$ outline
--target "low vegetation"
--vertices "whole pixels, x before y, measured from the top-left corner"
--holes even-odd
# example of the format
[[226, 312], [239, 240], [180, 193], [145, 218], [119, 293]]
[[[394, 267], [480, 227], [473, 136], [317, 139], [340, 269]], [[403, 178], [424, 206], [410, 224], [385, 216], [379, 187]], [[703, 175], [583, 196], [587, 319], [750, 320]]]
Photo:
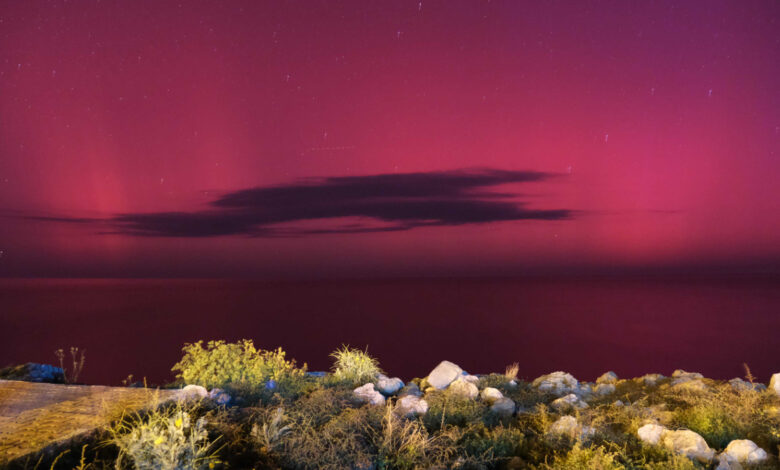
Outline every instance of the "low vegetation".
[[[484, 397], [469, 397], [448, 388], [437, 390], [429, 387], [427, 378], [411, 380], [401, 392], [388, 393], [384, 404], [368, 404], [353, 392], [357, 386], [380, 383], [379, 362], [364, 351], [345, 347], [334, 352], [332, 374], [307, 374], [305, 365], [299, 369], [281, 350], [257, 350], [250, 340], [233, 343], [216, 341], [185, 345], [183, 359], [174, 366], [180, 385], [189, 384], [228, 391], [229, 401], [215, 398], [175, 402], [144, 412], [122, 416], [111, 429], [82, 448], [58, 456], [51, 469], [276, 469], [421, 469], [428, 468], [566, 470], [712, 470], [719, 464], [715, 459], [706, 464], [663, 447], [642, 442], [637, 430], [647, 423], [696, 431], [717, 454], [735, 439], [750, 439], [767, 452], [769, 458], [757, 464], [742, 463], [743, 470], [780, 470], [780, 397], [773, 391], [751, 387], [740, 389], [725, 382], [702, 379], [702, 388], [675, 386], [670, 378], [661, 378], [651, 385], [641, 379], [613, 380], [614, 392], [599, 394], [588, 392], [588, 407], [563, 409], [553, 402], [561, 396], [516, 378], [520, 366], [512, 365], [505, 372], [472, 378], [480, 393], [493, 388], [516, 405], [514, 413], [499, 414]], [[397, 412], [402, 393], [417, 393], [418, 386], [428, 410], [413, 417]], [[565, 432], [556, 431], [562, 416], [577, 426]]]

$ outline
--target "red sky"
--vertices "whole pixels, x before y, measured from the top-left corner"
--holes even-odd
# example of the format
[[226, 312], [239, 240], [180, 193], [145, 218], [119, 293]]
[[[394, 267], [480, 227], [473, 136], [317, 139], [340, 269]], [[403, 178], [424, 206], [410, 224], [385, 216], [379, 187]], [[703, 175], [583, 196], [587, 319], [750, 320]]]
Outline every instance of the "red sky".
[[[552, 270], [718, 265], [753, 269], [780, 260], [779, 162], [780, 126], [780, 3], [773, 1], [650, 2], [382, 1], [295, 2], [35, 1], [5, 3], [0, 17], [0, 276], [246, 276], [487, 275]], [[524, 174], [535, 171], [538, 179], [449, 187], [450, 193], [437, 192], [442, 180]], [[248, 194], [254, 198], [241, 209], [218, 202]], [[357, 190], [333, 198], [344, 184]]]

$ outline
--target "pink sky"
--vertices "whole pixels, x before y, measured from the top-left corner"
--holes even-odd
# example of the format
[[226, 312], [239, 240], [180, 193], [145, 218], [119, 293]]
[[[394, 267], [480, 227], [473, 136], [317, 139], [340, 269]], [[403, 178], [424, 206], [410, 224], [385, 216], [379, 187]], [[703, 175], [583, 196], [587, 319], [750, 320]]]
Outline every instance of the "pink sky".
[[[329, 2], [99, 2], [17, 2], [2, 9], [0, 21], [0, 276], [358, 276], [371, 275], [512, 274], [548, 269], [698, 265], [756, 266], [780, 260], [779, 155], [780, 136], [780, 35], [778, 2], [564, 2], [539, 4], [508, 1], [367, 1]], [[479, 191], [513, 193], [506, 199], [534, 211], [567, 211], [564, 217], [461, 222], [434, 213], [435, 225], [416, 222], [400, 231], [343, 233], [347, 223], [364, 227], [393, 226], [398, 220], [371, 216], [337, 217], [328, 198], [301, 202], [330, 204], [327, 217], [294, 217], [284, 226], [297, 236], [252, 236], [244, 231], [214, 235], [137, 233], [115, 223], [122, 215], [218, 213], [214, 225], [225, 226], [224, 210], [211, 204], [221, 197], [252, 188], [326, 183], [322, 178], [454, 174], [490, 171], [542, 172], [542, 180], [480, 187]], [[304, 231], [335, 228], [342, 233], [316, 234]]]

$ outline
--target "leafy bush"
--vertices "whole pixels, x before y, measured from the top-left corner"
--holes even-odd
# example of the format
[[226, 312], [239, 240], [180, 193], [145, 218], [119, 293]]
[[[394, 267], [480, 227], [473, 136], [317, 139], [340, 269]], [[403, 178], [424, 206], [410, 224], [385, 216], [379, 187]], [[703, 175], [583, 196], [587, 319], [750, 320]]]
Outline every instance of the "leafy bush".
[[227, 343], [223, 341], [209, 341], [205, 348], [202, 341], [190, 344], [185, 344], [183, 348], [184, 356], [171, 370], [178, 371], [177, 378], [188, 384], [195, 384], [210, 388], [216, 387], [241, 389], [243, 387], [253, 387], [266, 386], [267, 381], [272, 381], [273, 387], [293, 390], [305, 381], [306, 364], [300, 369], [296, 368], [295, 361], [286, 360], [284, 351], [280, 348], [273, 351], [264, 351], [256, 348], [251, 340], [243, 340], [236, 343]]
[[333, 367], [334, 372], [333, 375], [336, 380], [356, 384], [362, 384], [375, 381], [378, 374], [383, 372], [379, 367], [378, 360], [370, 356], [366, 352], [346, 346], [334, 351], [330, 356], [336, 360]]
[[196, 470], [214, 468], [216, 464], [220, 463], [213, 448], [216, 442], [209, 441], [205, 425], [205, 419], [201, 418], [192, 423], [190, 412], [180, 404], [169, 410], [160, 409], [149, 412], [145, 417], [134, 415], [121, 420], [111, 431], [110, 441], [120, 449], [116, 468], [121, 468], [121, 461], [126, 457], [131, 460], [136, 470]]

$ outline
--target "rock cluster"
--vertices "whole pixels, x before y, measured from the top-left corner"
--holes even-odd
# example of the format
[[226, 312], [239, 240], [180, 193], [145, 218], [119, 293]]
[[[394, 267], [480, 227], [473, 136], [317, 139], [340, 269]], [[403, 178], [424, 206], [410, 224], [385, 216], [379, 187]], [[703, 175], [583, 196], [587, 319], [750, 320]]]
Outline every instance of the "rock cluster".
[[62, 368], [46, 364], [32, 363], [27, 363], [21, 365], [13, 366], [0, 369], [0, 379], [7, 380], [15, 380], [31, 382], [56, 383], [65, 383], [65, 375]]
[[[648, 444], [662, 446], [669, 450], [705, 464], [712, 462], [715, 456], [715, 450], [711, 449], [700, 435], [693, 431], [685, 429], [675, 430], [670, 430], [661, 425], [650, 423], [639, 428], [637, 432], [639, 439]], [[767, 453], [750, 440], [733, 440], [718, 457], [719, 464], [717, 470], [738, 470], [743, 463], [753, 464], [761, 462], [767, 458]]]

